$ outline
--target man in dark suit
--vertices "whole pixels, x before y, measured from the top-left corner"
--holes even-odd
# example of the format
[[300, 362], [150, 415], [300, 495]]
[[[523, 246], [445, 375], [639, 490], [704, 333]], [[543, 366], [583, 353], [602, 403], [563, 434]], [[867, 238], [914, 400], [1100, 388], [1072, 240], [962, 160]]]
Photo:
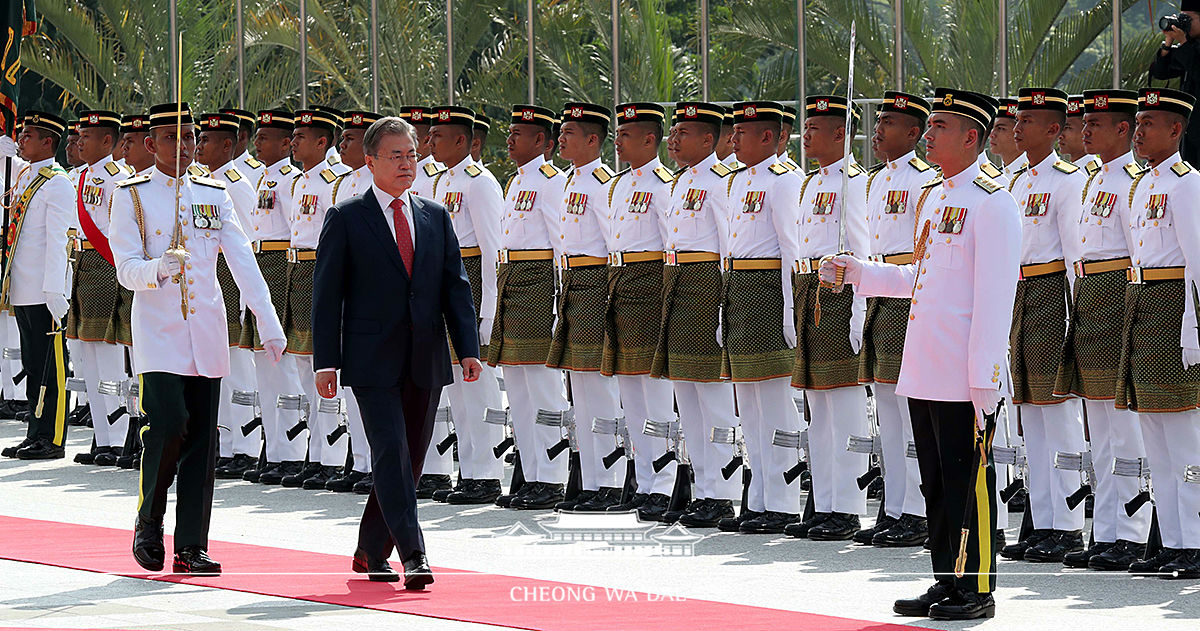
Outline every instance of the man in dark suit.
[[472, 295], [449, 214], [444, 206], [408, 192], [415, 174], [416, 156], [412, 126], [397, 117], [382, 117], [364, 135], [364, 150], [374, 183], [361, 195], [341, 202], [328, 211], [319, 242], [314, 277], [313, 330], [317, 394], [328, 399], [337, 394], [337, 370], [359, 403], [371, 452], [375, 483], [363, 514], [353, 569], [381, 582], [400, 579], [386, 562], [396, 547], [404, 564], [406, 589], [421, 589], [433, 582], [417, 517], [415, 480], [419, 478], [432, 431], [433, 419], [442, 387], [453, 382], [446, 335], [459, 351], [464, 381], [475, 381], [482, 371]]

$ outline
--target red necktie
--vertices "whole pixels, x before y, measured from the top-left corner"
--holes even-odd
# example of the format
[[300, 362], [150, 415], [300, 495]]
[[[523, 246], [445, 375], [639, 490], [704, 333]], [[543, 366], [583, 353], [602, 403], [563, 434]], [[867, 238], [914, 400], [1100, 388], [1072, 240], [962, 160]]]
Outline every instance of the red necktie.
[[406, 271], [411, 275], [412, 271], [414, 251], [411, 233], [407, 220], [403, 211], [403, 201], [397, 197], [391, 202], [390, 207], [393, 211], [393, 221], [395, 230], [395, 234], [400, 254], [405, 265]]

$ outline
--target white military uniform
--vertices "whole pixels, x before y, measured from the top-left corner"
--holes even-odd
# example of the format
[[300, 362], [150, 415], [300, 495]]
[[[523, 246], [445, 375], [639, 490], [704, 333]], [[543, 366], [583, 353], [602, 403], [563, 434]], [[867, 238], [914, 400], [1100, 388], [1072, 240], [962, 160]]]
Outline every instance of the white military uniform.
[[[15, 401], [25, 401], [25, 393], [24, 388], [18, 388], [13, 379], [24, 369], [20, 358], [11, 360], [0, 360], [0, 390], [4, 400]], [[0, 314], [0, 337], [3, 341], [0, 348], [11, 348], [19, 352], [19, 333], [15, 317], [10, 313]], [[6, 182], [9, 188], [16, 185], [29, 168], [29, 164], [15, 155], [12, 159], [11, 182]], [[78, 181], [79, 173], [78, 169], [83, 167], [76, 167], [67, 172], [73, 187]], [[24, 189], [15, 189], [13, 194], [17, 193]]]
[[261, 161], [250, 155], [248, 151], [243, 151], [242, 154], [234, 158], [233, 164], [252, 186], [255, 186], [258, 181], [266, 170], [267, 166]]
[[[484, 176], [485, 170], [468, 155], [462, 161], [439, 174], [435, 180], [433, 199], [448, 208], [461, 250], [479, 248], [481, 265], [480, 341], [490, 340], [497, 299], [495, 262], [498, 258], [500, 246], [500, 228], [503, 200], [502, 190], [494, 181]], [[476, 381], [468, 383], [462, 379], [461, 371], [454, 371], [454, 382], [445, 389], [453, 414], [457, 438], [460, 473], [463, 479], [488, 480], [501, 478], [504, 463], [494, 455], [492, 449], [503, 440], [503, 427], [482, 422], [487, 408], [503, 409], [497, 369], [484, 364], [483, 372]]]
[[[1195, 211], [1195, 200], [1200, 199], [1200, 174], [1183, 162], [1177, 152], [1158, 166], [1147, 171], [1132, 188], [1129, 220], [1130, 248], [1134, 268], [1185, 267], [1185, 298], [1180, 345], [1193, 353], [1200, 353], [1200, 339], [1195, 305], [1200, 279], [1200, 220]], [[1200, 484], [1185, 482], [1182, 476], [1185, 467], [1200, 464], [1200, 409], [1170, 413], [1139, 413], [1145, 447], [1152, 474], [1156, 508], [1164, 548], [1200, 550]]]
[[[453, 471], [453, 450], [448, 450], [443, 454], [439, 453], [436, 447], [449, 435], [449, 423], [435, 423], [423, 468], [423, 475], [450, 475]], [[417, 162], [414, 180], [409, 190], [411, 194], [433, 200], [434, 192], [434, 181], [437, 175], [444, 170], [444, 166], [436, 162], [430, 154]], [[439, 408], [449, 408], [449, 393], [443, 388], [439, 402]]]
[[409, 190], [413, 194], [433, 200], [434, 188], [434, 180], [438, 174], [445, 170], [445, 166], [439, 163], [430, 155], [418, 161], [416, 168], [416, 174], [412, 185]]
[[[1054, 462], [1057, 452], [1079, 452], [1085, 450], [1080, 401], [1072, 396], [1056, 404], [1043, 405], [1019, 404], [1029, 473], [1027, 481], [1034, 528], [1067, 531], [1080, 531], [1084, 524], [1084, 509], [1082, 503], [1072, 510], [1066, 506], [1066, 498], [1079, 487], [1079, 472], [1055, 469]], [[1076, 260], [1075, 235], [1077, 219], [1081, 213], [1083, 186], [1086, 180], [1084, 173], [1051, 151], [1039, 164], [1029, 165], [1027, 160], [1015, 173], [1009, 188], [1021, 211], [1022, 227], [1021, 266], [1063, 260]], [[1067, 280], [1073, 283], [1073, 270], [1067, 265]], [[1044, 204], [1044, 210], [1030, 209], [1030, 204]]]
[[[74, 188], [66, 177], [53, 176], [33, 196], [26, 211], [16, 248], [10, 253], [8, 302], [14, 306], [46, 304], [44, 293], [67, 294], [69, 269], [67, 258], [67, 231], [76, 215]], [[15, 195], [19, 196], [37, 176], [40, 169], [57, 167], [52, 157], [31, 164], [16, 177]], [[26, 378], [41, 379], [36, 374]]]
[[[866, 513], [865, 494], [854, 481], [868, 469], [868, 455], [846, 451], [850, 435], [869, 436], [870, 432], [866, 414], [866, 393], [863, 387], [851, 386], [831, 389], [804, 391], [810, 414], [808, 436], [814, 510], [818, 513], [834, 512], [855, 515]], [[820, 168], [808, 177], [796, 220], [798, 260], [816, 259], [839, 252], [839, 245], [861, 257], [872, 251], [867, 234], [866, 177], [856, 163], [851, 162], [847, 200], [843, 199], [842, 186], [844, 159]], [[856, 294], [853, 301], [850, 329], [850, 346], [856, 353], [861, 349], [866, 306], [865, 297]], [[838, 244], [842, 223], [845, 231], [845, 244]], [[818, 196], [825, 197], [818, 205]]]

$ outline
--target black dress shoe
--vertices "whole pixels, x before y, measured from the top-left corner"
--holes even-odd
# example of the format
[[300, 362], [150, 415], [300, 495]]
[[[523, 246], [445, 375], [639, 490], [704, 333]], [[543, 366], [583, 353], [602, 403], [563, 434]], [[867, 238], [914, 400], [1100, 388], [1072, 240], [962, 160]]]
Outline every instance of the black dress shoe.
[[225, 466], [233, 460], [232, 456], [228, 457], [218, 457], [218, 458], [215, 464], [215, 468], [219, 468]]
[[820, 524], [815, 525], [809, 530], [808, 538], [817, 541], [843, 541], [851, 539], [861, 526], [859, 516], [851, 514], [834, 512], [830, 517]]
[[622, 488], [608, 487], [601, 487], [592, 498], [584, 502], [577, 503], [575, 509], [578, 512], [607, 512], [608, 509], [619, 504], [622, 492]]
[[175, 554], [173, 562], [173, 573], [184, 573], [202, 576], [213, 576], [221, 574], [221, 565], [209, 557], [204, 549], [199, 546], [189, 546], [182, 549]]
[[295, 476], [305, 469], [305, 464], [301, 461], [283, 461], [273, 468], [263, 473], [259, 476], [259, 483], [266, 485], [281, 485], [283, 479], [291, 476]]
[[1088, 562], [1088, 568], [1101, 571], [1127, 571], [1133, 563], [1145, 557], [1146, 544], [1139, 544], [1125, 540], [1119, 540], [1109, 548], [1091, 557]]
[[352, 566], [353, 571], [357, 573], [367, 573], [369, 581], [382, 582], [398, 582], [400, 579], [399, 575], [390, 565], [386, 559], [378, 560], [370, 559], [362, 549], [355, 550]]
[[563, 501], [563, 485], [540, 482], [535, 482], [529, 492], [520, 494], [512, 500], [510, 507], [519, 510], [541, 510], [552, 509], [559, 503]]
[[925, 617], [929, 616], [929, 610], [932, 605], [943, 600], [951, 595], [955, 591], [952, 583], [937, 582], [923, 594], [914, 598], [896, 600], [893, 606], [894, 613], [904, 616]]
[[0, 456], [11, 458], [16, 458], [16, 455], [19, 450], [33, 444], [35, 439], [27, 438], [18, 443], [19, 444], [3, 448], [0, 452]]
[[278, 467], [281, 463], [266, 462], [260, 467], [256, 466], [245, 471], [242, 476], [242, 479], [254, 483], [259, 483], [262, 474], [272, 471]]
[[786, 526], [799, 518], [799, 514], [787, 513], [775, 511], [766, 511], [757, 517], [742, 522], [738, 532], [749, 534], [781, 534]]
[[325, 490], [328, 481], [339, 475], [339, 468], [335, 466], [323, 465], [317, 474], [304, 480], [302, 487], [307, 490]]
[[924, 518], [909, 514], [902, 514], [901, 518], [892, 527], [877, 533], [872, 540], [872, 544], [879, 547], [912, 547], [921, 546], [928, 537], [928, 521]]
[[869, 528], [860, 529], [852, 538], [854, 542], [869, 545], [871, 544], [876, 534], [887, 530], [894, 526], [899, 520], [886, 514], [875, 521], [875, 525]]
[[1050, 529], [1034, 529], [1025, 540], [1004, 546], [1000, 552], [1000, 556], [1012, 560], [1023, 560], [1027, 550], [1053, 534], [1055, 532]]
[[1046, 562], [1059, 563], [1063, 561], [1066, 554], [1083, 550], [1084, 546], [1080, 531], [1067, 531], [1057, 530], [1053, 534], [1035, 545], [1027, 549], [1023, 559], [1028, 562], [1042, 563]]
[[428, 585], [434, 582], [434, 578], [426, 557], [423, 552], [416, 552], [403, 562], [404, 572], [404, 588], [407, 590], [422, 590]]
[[817, 512], [813, 514], [809, 519], [788, 524], [785, 528], [784, 532], [789, 536], [799, 538], [806, 538], [813, 527], [822, 523], [831, 517], [832, 513]]
[[369, 474], [352, 470], [348, 473], [331, 479], [326, 483], [326, 490], [337, 492], [352, 492], [354, 485]]
[[129, 470], [140, 468], [141, 445], [127, 450], [123, 449], [122, 453], [118, 458], [116, 464], [118, 468]]
[[419, 499], [431, 499], [434, 492], [440, 489], [451, 489], [452, 487], [450, 476], [447, 474], [424, 474], [419, 477], [416, 489], [416, 497]]
[[715, 528], [721, 520], [731, 518], [735, 516], [732, 500], [723, 500], [712, 498], [708, 498], [706, 503], [695, 510], [687, 512], [680, 517], [679, 521], [682, 525], [694, 528]]
[[49, 440], [42, 439], [37, 441], [32, 444], [18, 450], [16, 453], [17, 458], [23, 460], [44, 460], [61, 459], [65, 457], [65, 451], [63, 447], [55, 445]]
[[964, 592], [957, 590], [950, 596], [930, 606], [928, 616], [935, 620], [969, 620], [983, 618], [992, 618], [995, 614], [995, 604], [994, 597], [989, 593]]
[[320, 473], [322, 466], [319, 462], [310, 462], [302, 467], [299, 471], [293, 474], [286, 475], [280, 480], [280, 484], [284, 487], [289, 488], [301, 488], [305, 480]]
[[660, 523], [668, 524], [673, 524], [679, 521], [683, 514], [696, 510], [699, 510], [710, 501], [707, 499], [699, 499], [693, 498], [688, 504], [681, 509], [671, 510], [665, 511], [659, 519]]
[[1079, 550], [1067, 553], [1064, 557], [1062, 562], [1065, 567], [1074, 568], [1088, 568], [1090, 559], [1110, 549], [1117, 544], [1109, 542], [1094, 542], [1091, 546], [1083, 550]]
[[466, 479], [461, 480], [451, 488], [447, 489], [436, 489], [431, 495], [430, 499], [436, 502], [445, 503], [450, 494], [462, 490], [473, 481]]
[[608, 512], [623, 512], [635, 510], [643, 505], [649, 497], [649, 494], [635, 492], [628, 501], [613, 506], [608, 508]]
[[215, 469], [215, 477], [221, 479], [243, 479], [244, 474], [255, 467], [257, 463], [257, 459], [247, 454], [235, 454], [231, 461], [224, 466]]
[[120, 458], [120, 454], [118, 452], [118, 448], [114, 447], [106, 447], [102, 453], [98, 451], [94, 458], [94, 464], [97, 466], [116, 467]]
[[1186, 549], [1183, 554], [1179, 555], [1175, 560], [1168, 563], [1163, 566], [1160, 571], [1159, 576], [1166, 579], [1193, 579], [1200, 578], [1200, 549]]
[[17, 412], [14, 419], [22, 423], [27, 423], [30, 416], [30, 411], [27, 409], [22, 409]]
[[749, 520], [754, 519], [764, 514], [759, 511], [753, 511], [746, 509], [736, 516], [719, 520], [717, 526], [718, 531], [723, 532], [731, 532], [735, 533], [740, 532], [741, 524]]
[[1027, 505], [1028, 493], [1025, 488], [1020, 488], [1010, 499], [1006, 505], [1010, 514], [1013, 513], [1023, 513], [1026, 509]]
[[499, 479], [475, 479], [469, 481], [472, 483], [457, 491], [450, 493], [446, 499], [447, 503], [453, 505], [476, 505], [489, 504], [495, 501], [501, 494], [501, 484]]
[[597, 490], [580, 490], [575, 497], [557, 502], [553, 508], [557, 512], [570, 511], [574, 511], [577, 505], [591, 500], [598, 492]]
[[135, 523], [134, 539], [132, 549], [135, 560], [140, 566], [148, 571], [156, 572], [163, 570], [165, 558], [165, 550], [163, 542], [163, 527], [161, 523], [155, 523], [144, 521], [139, 517]]
[[364, 495], [370, 494], [373, 489], [373, 475], [369, 473], [353, 485], [352, 490], [355, 494]]
[[670, 502], [670, 498], [667, 494], [654, 493], [648, 495], [645, 501], [636, 509], [639, 520], [652, 522], [659, 521], [666, 512]]
[[68, 415], [67, 421], [68, 425], [80, 427], [89, 425], [91, 421], [91, 417], [90, 408], [85, 405], [78, 405]]
[[1141, 576], [1158, 576], [1166, 565], [1171, 563], [1184, 554], [1185, 550], [1181, 549], [1167, 548], [1162, 548], [1157, 554], [1149, 558], [1133, 562], [1128, 569], [1129, 573]]
[[78, 453], [73, 457], [73, 463], [89, 465], [94, 464], [96, 454], [108, 449], [105, 447], [93, 446], [93, 448], [87, 451]]

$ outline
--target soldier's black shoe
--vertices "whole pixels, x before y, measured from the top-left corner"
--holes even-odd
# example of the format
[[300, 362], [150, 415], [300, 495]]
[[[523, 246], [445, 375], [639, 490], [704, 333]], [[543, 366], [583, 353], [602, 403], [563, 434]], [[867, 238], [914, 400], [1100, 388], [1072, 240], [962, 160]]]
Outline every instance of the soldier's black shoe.
[[722, 532], [731, 532], [735, 533], [740, 532], [741, 524], [749, 520], [754, 519], [764, 514], [759, 511], [752, 511], [747, 509], [742, 511], [741, 514], [732, 517], [719, 520], [717, 525], [717, 529]]
[[85, 405], [76, 406], [69, 414], [67, 421], [68, 425], [73, 426], [86, 426], [90, 424], [91, 420], [91, 415], [90, 408]]
[[822, 523], [831, 517], [832, 513], [819, 512], [812, 515], [809, 519], [788, 524], [785, 528], [784, 532], [789, 536], [799, 538], [806, 538], [813, 527]]
[[574, 511], [579, 504], [590, 501], [598, 492], [597, 490], [580, 490], [575, 497], [557, 502], [553, 507], [556, 512], [569, 511]]
[[1173, 561], [1166, 564], [1160, 569], [1159, 577], [1167, 579], [1193, 579], [1200, 578], [1200, 549], [1187, 549]]
[[55, 445], [49, 440], [41, 439], [17, 451], [16, 454], [17, 458], [23, 460], [45, 460], [60, 459], [65, 457], [65, 449], [61, 446]]
[[132, 550], [135, 560], [140, 566], [148, 571], [156, 572], [163, 570], [165, 558], [165, 550], [163, 542], [163, 527], [161, 522], [157, 523], [145, 521], [139, 517], [135, 523], [135, 529]]
[[1088, 562], [1088, 568], [1101, 571], [1128, 571], [1131, 565], [1145, 556], [1146, 545], [1123, 540], [1119, 540], [1109, 548], [1091, 557]]
[[994, 597], [989, 593], [966, 592], [956, 589], [950, 596], [930, 606], [928, 616], [935, 620], [969, 620], [983, 618], [991, 618], [995, 616], [995, 604]]
[[218, 457], [214, 468], [218, 468], [222, 467], [226, 465], [233, 460], [233, 456], [229, 457]]
[[288, 488], [298, 488], [302, 487], [305, 480], [316, 475], [321, 471], [322, 465], [318, 462], [311, 462], [301, 467], [299, 471], [289, 475], [285, 475], [280, 481], [281, 485]]
[[896, 600], [893, 606], [894, 613], [904, 616], [925, 617], [929, 616], [929, 610], [932, 605], [943, 600], [948, 597], [955, 591], [952, 583], [937, 582], [924, 593], [914, 598]]
[[913, 547], [922, 545], [928, 537], [928, 521], [924, 518], [909, 514], [902, 514], [901, 518], [891, 527], [883, 531], [876, 533], [872, 540], [872, 544], [879, 547]]
[[199, 546], [189, 546], [182, 549], [175, 554], [173, 562], [173, 572], [191, 574], [201, 576], [215, 576], [221, 574], [221, 565], [209, 557], [204, 549]]
[[[1004, 528], [997, 528], [994, 533], [993, 540], [993, 554], [999, 554], [1006, 544], [1006, 536]], [[925, 549], [929, 549], [928, 538], [924, 545]]]
[[619, 504], [622, 492], [622, 489], [613, 487], [601, 487], [592, 498], [584, 502], [577, 503], [574, 510], [580, 512], [605, 512], [610, 508]]
[[326, 490], [337, 492], [352, 492], [355, 484], [367, 476], [368, 474], [364, 472], [360, 472], [352, 470], [344, 475], [330, 479], [326, 484]]
[[214, 472], [216, 478], [223, 479], [243, 479], [244, 474], [255, 467], [258, 459], [247, 454], [235, 454], [231, 460], [226, 465], [216, 468]]
[[450, 494], [463, 489], [465, 485], [469, 483], [470, 479], [461, 479], [450, 488], [444, 489], [436, 489], [429, 498], [436, 502], [445, 503]]
[[95, 453], [94, 464], [98, 466], [112, 467], [116, 467], [120, 458], [117, 447], [108, 447], [102, 452]]
[[364, 495], [370, 494], [373, 489], [373, 475], [369, 473], [356, 483], [354, 485], [352, 489], [355, 494]]
[[1069, 531], [1057, 530], [1050, 536], [1025, 551], [1024, 560], [1028, 562], [1042, 563], [1046, 562], [1059, 563], [1063, 561], [1066, 554], [1084, 549], [1084, 544], [1080, 531]]
[[22, 423], [28, 423], [30, 415], [30, 410], [28, 408], [17, 411], [14, 419]]
[[658, 522], [666, 524], [673, 524], [679, 521], [680, 517], [686, 513], [699, 508], [708, 500], [693, 498], [688, 504], [681, 509], [671, 510], [667, 510], [660, 516]]
[[266, 462], [261, 467], [255, 466], [245, 471], [242, 475], [242, 479], [254, 483], [259, 483], [262, 474], [270, 471], [278, 467], [280, 463], [276, 462]]
[[1159, 576], [1164, 566], [1173, 562], [1185, 553], [1184, 549], [1162, 548], [1159, 552], [1152, 557], [1131, 563], [1127, 571], [1132, 574], [1142, 576]]
[[36, 441], [30, 438], [26, 438], [16, 445], [3, 448], [0, 452], [0, 456], [8, 458], [15, 458], [18, 451], [34, 443]]
[[16, 420], [18, 412], [25, 410], [27, 406], [26, 402], [21, 402], [5, 399], [0, 402], [0, 419], [7, 420]]
[[339, 468], [335, 466], [323, 465], [318, 473], [304, 480], [302, 487], [307, 490], [325, 490], [328, 482], [339, 475]]
[[123, 449], [121, 455], [117, 458], [116, 467], [123, 469], [136, 469], [140, 467], [141, 447], [131, 449]]
[[489, 504], [495, 501], [501, 494], [501, 484], [499, 479], [472, 479], [463, 483], [470, 482], [470, 484], [464, 484], [464, 488], [449, 494], [445, 501], [450, 505], [476, 505]]
[[1110, 549], [1117, 544], [1109, 542], [1094, 542], [1091, 546], [1085, 549], [1067, 553], [1063, 558], [1063, 566], [1071, 568], [1088, 568], [1090, 559]]
[[679, 519], [679, 523], [685, 526], [695, 528], [715, 528], [721, 520], [731, 518], [735, 516], [732, 500], [724, 500], [712, 498], [708, 498], [703, 505], [692, 511], [684, 513]]
[[621, 503], [608, 508], [608, 512], [622, 512], [639, 509], [649, 498], [649, 494], [643, 493], [634, 493], [627, 502]]
[[1054, 533], [1052, 529], [1034, 529], [1025, 540], [1004, 546], [999, 554], [1006, 559], [1015, 560], [1023, 560], [1025, 555], [1026, 551]]
[[738, 531], [747, 534], [782, 534], [786, 526], [799, 518], [799, 514], [787, 513], [775, 511], [766, 511], [757, 517], [743, 521]]
[[808, 538], [817, 541], [842, 541], [851, 539], [861, 526], [859, 516], [852, 514], [833, 512], [830, 517], [820, 524], [815, 525], [809, 530]]
[[355, 551], [352, 564], [353, 571], [357, 573], [367, 573], [370, 581], [381, 582], [398, 582], [400, 579], [399, 575], [390, 565], [387, 560], [370, 559], [363, 550], [360, 549]]
[[512, 500], [510, 507], [519, 510], [539, 510], [552, 509], [559, 503], [563, 501], [563, 485], [540, 482], [535, 482], [532, 489], [527, 493], [520, 494]]
[[645, 501], [636, 509], [639, 520], [646, 521], [659, 521], [665, 513], [669, 506], [670, 498], [667, 494], [654, 493], [648, 495]]
[[89, 465], [95, 464], [95, 459], [98, 454], [105, 452], [110, 448], [95, 446], [88, 451], [77, 453], [73, 459], [74, 463]]
[[259, 483], [266, 485], [281, 485], [283, 479], [301, 473], [305, 468], [303, 461], [283, 461], [277, 466], [270, 470], [263, 473], [259, 476]]
[[885, 514], [877, 520], [874, 526], [862, 529], [855, 533], [853, 537], [854, 542], [867, 545], [871, 544], [875, 535], [889, 529], [897, 523], [899, 519]]
[[446, 474], [424, 474], [419, 477], [416, 489], [416, 497], [419, 499], [431, 499], [434, 492], [441, 489], [451, 489], [452, 485], [450, 475]]

